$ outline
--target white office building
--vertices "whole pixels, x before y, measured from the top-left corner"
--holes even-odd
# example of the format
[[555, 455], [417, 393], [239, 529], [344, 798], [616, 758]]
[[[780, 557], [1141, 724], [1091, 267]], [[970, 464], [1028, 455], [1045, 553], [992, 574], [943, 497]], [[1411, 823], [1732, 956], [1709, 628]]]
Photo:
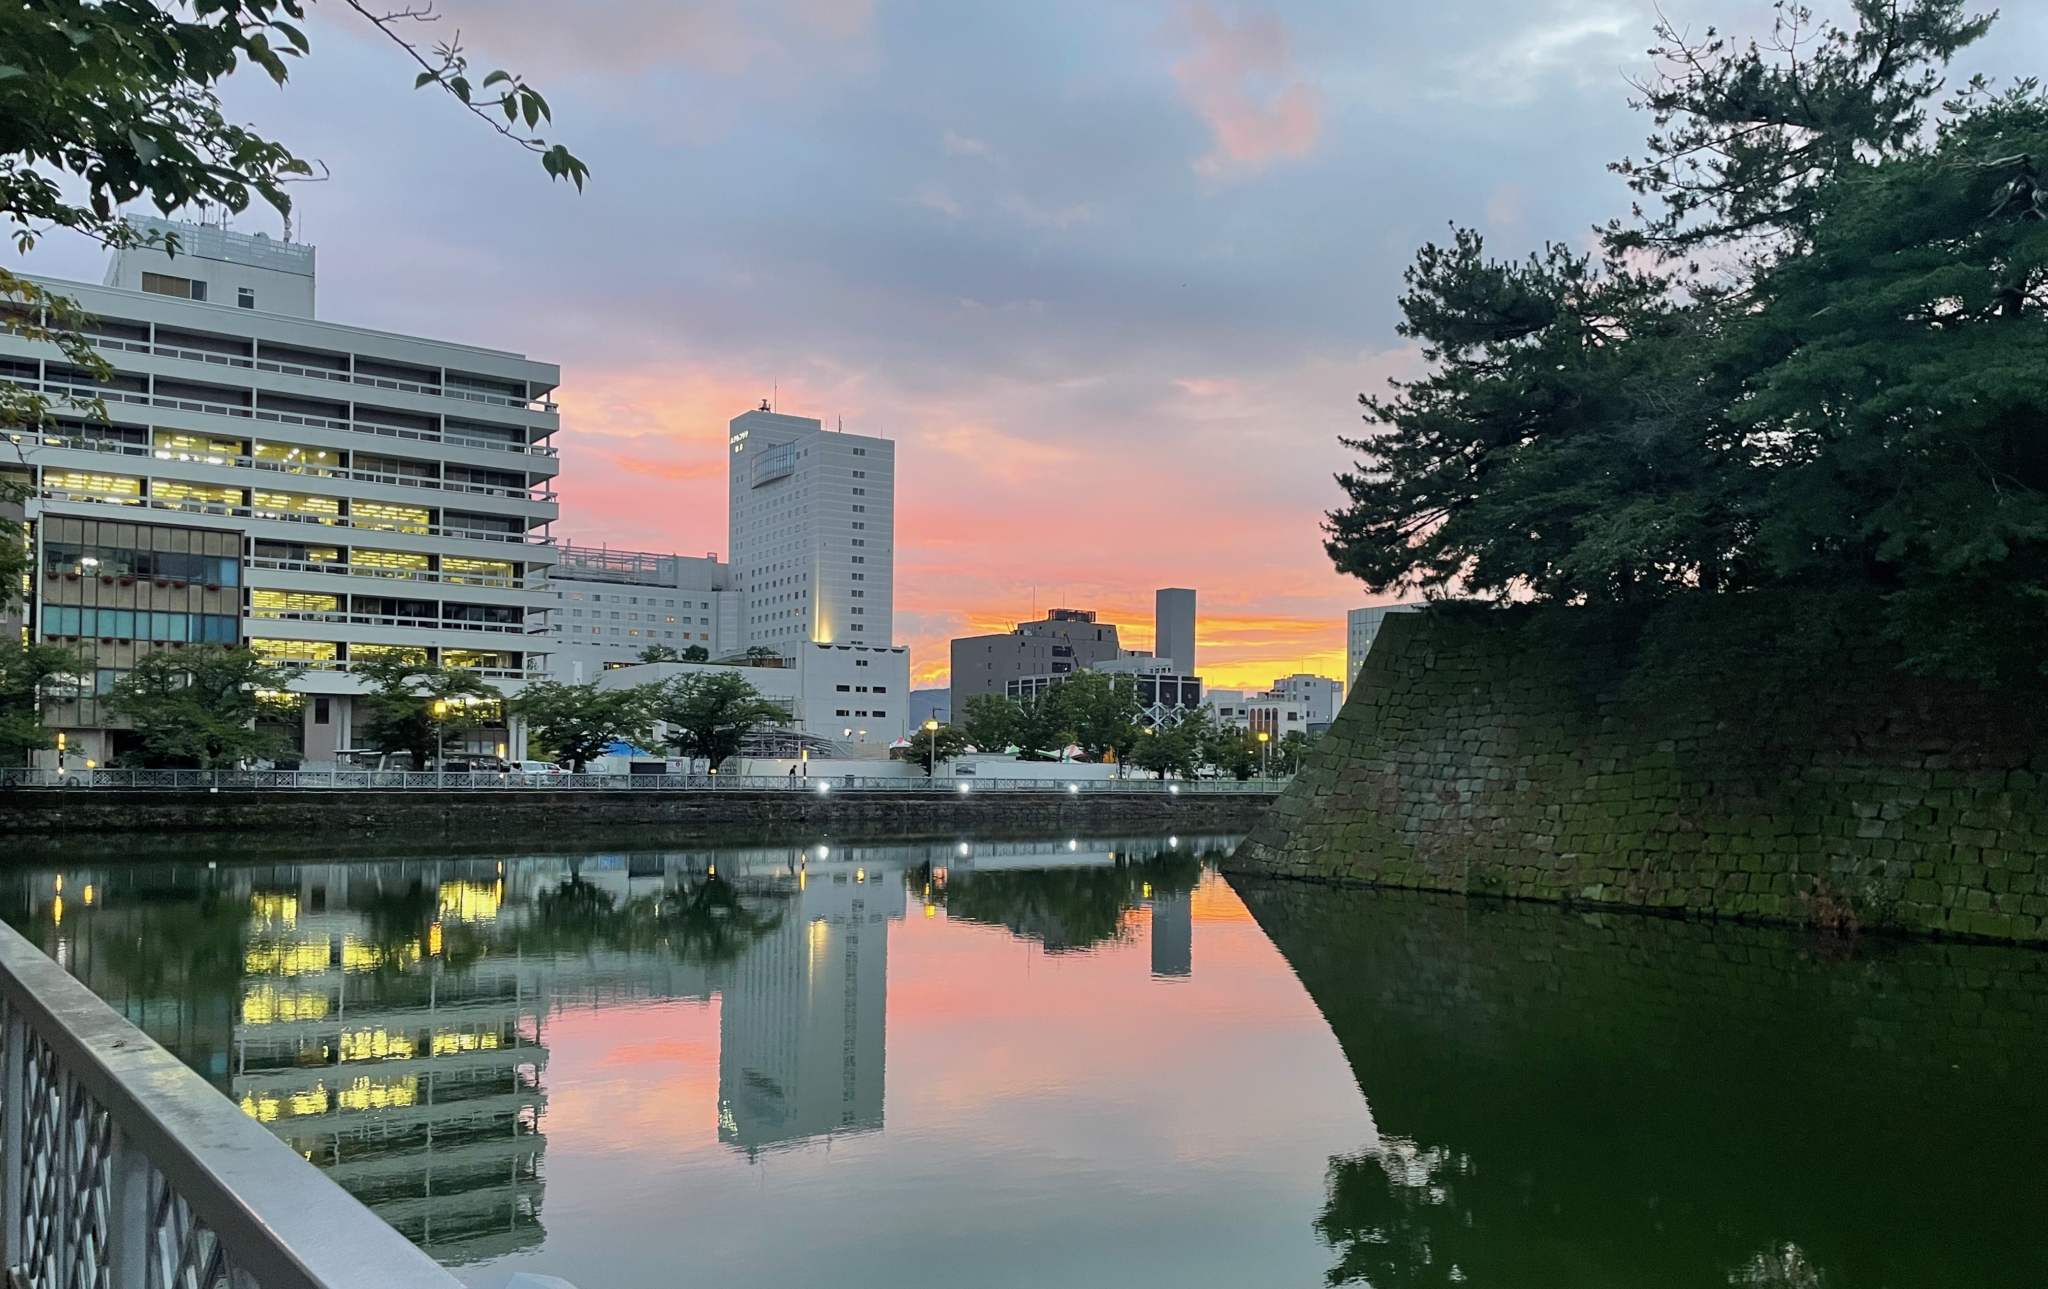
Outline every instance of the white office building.
[[590, 681], [607, 668], [637, 663], [648, 649], [662, 645], [680, 655], [701, 647], [709, 658], [725, 658], [740, 652], [740, 598], [732, 588], [729, 566], [712, 555], [696, 557], [616, 550], [563, 543], [552, 571], [555, 606], [549, 629], [549, 670], [552, 677], [570, 685]]
[[71, 644], [90, 655], [97, 679], [46, 716], [76, 758], [105, 761], [122, 739], [95, 699], [140, 656], [197, 642], [243, 643], [300, 673], [308, 760], [323, 761], [354, 745], [352, 662], [407, 649], [516, 689], [542, 660], [554, 504], [557, 367], [508, 352], [340, 325], [314, 318], [315, 252], [309, 245], [142, 218], [143, 231], [177, 236], [179, 254], [148, 248], [117, 251], [103, 286], [46, 280], [96, 319], [87, 328], [115, 375], [103, 385], [64, 362], [56, 347], [0, 334], [0, 378], [61, 395], [103, 398], [107, 420], [64, 409], [39, 431], [10, 433], [35, 491], [27, 507], [37, 560], [26, 626], [32, 638]]
[[1344, 683], [1335, 679], [1301, 673], [1275, 679], [1268, 694], [1302, 709], [1304, 723], [1312, 729], [1329, 726], [1342, 704], [1345, 690]]
[[1347, 668], [1345, 686], [1355, 683], [1360, 669], [1388, 615], [1393, 613], [1416, 612], [1424, 608], [1424, 604], [1399, 604], [1355, 609], [1347, 612]]
[[765, 405], [731, 420], [729, 440], [729, 557], [734, 589], [741, 593], [741, 648], [762, 646], [793, 654], [801, 643], [887, 647], [893, 639], [894, 444], [884, 439], [826, 431], [819, 420], [770, 412]]

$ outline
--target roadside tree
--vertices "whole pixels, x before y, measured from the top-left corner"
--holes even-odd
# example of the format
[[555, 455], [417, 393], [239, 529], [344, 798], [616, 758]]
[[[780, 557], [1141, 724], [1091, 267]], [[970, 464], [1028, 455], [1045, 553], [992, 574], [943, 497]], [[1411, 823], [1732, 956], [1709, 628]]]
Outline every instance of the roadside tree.
[[385, 753], [407, 753], [415, 770], [427, 767], [451, 734], [459, 736], [503, 714], [502, 692], [474, 672], [432, 663], [421, 649], [397, 649], [351, 665], [354, 674], [368, 681], [373, 688], [361, 700], [368, 715], [362, 733], [372, 748]]
[[602, 690], [594, 683], [568, 685], [553, 680], [530, 683], [511, 704], [514, 711], [525, 716], [529, 745], [540, 749], [549, 760], [568, 761], [578, 774], [615, 742], [644, 745], [652, 741], [653, 714], [660, 686], [646, 685]]
[[77, 676], [88, 668], [73, 651], [56, 645], [23, 643], [11, 639], [0, 643], [0, 765], [24, 764], [29, 753], [55, 746], [54, 733], [42, 723], [42, 710], [53, 680]]
[[676, 677], [662, 686], [653, 701], [653, 717], [666, 727], [665, 743], [680, 756], [704, 759], [713, 770], [737, 753], [746, 735], [758, 727], [786, 722], [788, 715], [780, 706], [763, 698], [757, 688], [736, 672], [722, 671]]
[[1018, 744], [1023, 725], [1021, 712], [1017, 703], [1002, 694], [971, 695], [963, 705], [960, 726], [968, 744], [983, 752], [1001, 752], [1010, 746]]
[[912, 733], [908, 746], [900, 751], [900, 759], [914, 763], [929, 775], [935, 773], [935, 763], [947, 761], [961, 754], [971, 742], [966, 730], [956, 726], [940, 725], [935, 729], [919, 728]]
[[106, 701], [108, 709], [130, 720], [141, 743], [140, 762], [150, 767], [212, 769], [231, 767], [238, 761], [273, 756], [288, 749], [289, 743], [275, 731], [257, 728], [260, 721], [285, 721], [298, 711], [301, 700], [285, 691], [286, 676], [248, 649], [201, 643], [181, 650], [161, 650], [144, 655], [116, 684]]

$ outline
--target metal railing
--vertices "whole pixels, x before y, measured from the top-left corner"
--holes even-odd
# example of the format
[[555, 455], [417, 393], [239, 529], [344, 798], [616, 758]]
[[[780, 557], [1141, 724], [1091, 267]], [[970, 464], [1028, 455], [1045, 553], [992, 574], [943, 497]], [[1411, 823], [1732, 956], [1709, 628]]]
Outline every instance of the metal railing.
[[145, 789], [193, 791], [310, 790], [501, 790], [508, 789], [674, 791], [941, 792], [945, 793], [1018, 792], [1078, 795], [1162, 795], [1279, 792], [1287, 779], [1198, 779], [1190, 780], [1124, 779], [1088, 780], [940, 775], [934, 779], [812, 774], [787, 775], [538, 773], [489, 771], [459, 772], [352, 769], [316, 770], [216, 770], [85, 768], [63, 770], [17, 768], [0, 770], [0, 788]]
[[0, 924], [0, 1237], [10, 1285], [42, 1289], [456, 1289], [453, 1277], [11, 928]]

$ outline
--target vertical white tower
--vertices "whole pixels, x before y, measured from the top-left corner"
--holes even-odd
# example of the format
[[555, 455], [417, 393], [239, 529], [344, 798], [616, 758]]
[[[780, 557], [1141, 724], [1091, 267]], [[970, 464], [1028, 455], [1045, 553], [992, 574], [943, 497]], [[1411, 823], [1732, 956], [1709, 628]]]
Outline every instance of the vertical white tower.
[[729, 550], [733, 586], [740, 599], [740, 647], [766, 646], [788, 654], [809, 642], [887, 647], [893, 639], [893, 554], [894, 444], [884, 439], [826, 431], [817, 419], [780, 414], [762, 407], [732, 419], [729, 440]]

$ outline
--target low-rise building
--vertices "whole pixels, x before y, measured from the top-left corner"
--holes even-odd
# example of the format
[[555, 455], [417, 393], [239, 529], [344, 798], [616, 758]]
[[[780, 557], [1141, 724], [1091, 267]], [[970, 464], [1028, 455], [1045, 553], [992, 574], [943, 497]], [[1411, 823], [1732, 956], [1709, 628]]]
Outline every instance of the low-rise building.
[[1088, 666], [1124, 657], [1115, 625], [1098, 622], [1094, 611], [1054, 607], [1041, 620], [1020, 623], [1009, 633], [958, 638], [951, 641], [951, 709], [955, 723], [964, 719], [967, 700], [982, 693], [1019, 697], [1021, 692], [1012, 682], [1032, 681], [1039, 689]]
[[1299, 673], [1275, 679], [1268, 692], [1271, 696], [1301, 705], [1309, 732], [1318, 732], [1331, 724], [1342, 704], [1345, 690], [1344, 682], [1310, 674]]
[[711, 554], [701, 558], [564, 544], [560, 547], [551, 578], [556, 604], [549, 628], [549, 675], [568, 684], [585, 683], [607, 668], [639, 662], [642, 653], [658, 645], [680, 653], [699, 646], [714, 660], [741, 652], [741, 598], [732, 583], [729, 566]]
[[612, 688], [667, 681], [678, 676], [736, 671], [788, 716], [782, 730], [806, 745], [831, 743], [839, 747], [819, 750], [857, 756], [866, 748], [878, 752], [910, 732], [909, 650], [902, 645], [878, 646], [806, 642], [776, 657], [780, 665], [737, 666], [717, 663], [636, 663], [608, 667], [592, 677], [601, 687]]

